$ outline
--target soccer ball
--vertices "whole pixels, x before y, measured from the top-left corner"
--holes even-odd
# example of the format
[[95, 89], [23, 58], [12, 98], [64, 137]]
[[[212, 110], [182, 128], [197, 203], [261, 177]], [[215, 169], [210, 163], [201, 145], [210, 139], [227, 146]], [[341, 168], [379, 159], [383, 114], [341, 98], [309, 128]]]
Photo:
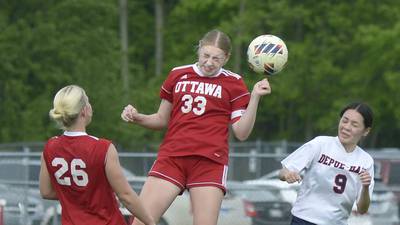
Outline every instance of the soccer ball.
[[268, 34], [264, 35], [261, 35], [252, 40], [248, 47], [247, 54], [249, 67], [257, 73], [263, 73], [267, 75], [274, 75], [281, 71], [284, 67], [287, 62], [288, 56], [288, 50], [283, 40], [276, 36]]

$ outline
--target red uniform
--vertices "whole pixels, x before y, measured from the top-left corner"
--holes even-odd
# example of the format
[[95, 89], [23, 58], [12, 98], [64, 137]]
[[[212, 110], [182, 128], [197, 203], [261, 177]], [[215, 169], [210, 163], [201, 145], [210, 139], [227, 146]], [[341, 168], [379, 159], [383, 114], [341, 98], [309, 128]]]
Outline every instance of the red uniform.
[[43, 153], [47, 168], [51, 178], [52, 185], [56, 192], [62, 207], [62, 225], [69, 225], [85, 224], [89, 225], [124, 225], [126, 224], [120, 211], [116, 197], [107, 179], [105, 171], [106, 154], [111, 142], [105, 139], [101, 139], [88, 135], [83, 132], [65, 132], [64, 135], [50, 139], [45, 146]]
[[194, 64], [174, 68], [163, 83], [160, 93], [160, 97], [171, 102], [173, 106], [167, 132], [163, 142], [160, 147], [159, 156], [179, 156], [198, 155], [206, 157], [221, 164], [228, 165], [228, 124], [238, 120], [246, 109], [250, 98], [249, 92], [241, 76], [222, 68], [217, 75], [210, 77], [202, 76], [197, 66]]

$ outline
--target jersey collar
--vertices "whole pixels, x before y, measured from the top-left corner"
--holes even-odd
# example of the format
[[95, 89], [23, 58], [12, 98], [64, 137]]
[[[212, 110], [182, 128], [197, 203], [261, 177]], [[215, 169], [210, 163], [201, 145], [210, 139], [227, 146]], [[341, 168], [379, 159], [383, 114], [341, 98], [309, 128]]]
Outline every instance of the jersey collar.
[[82, 132], [68, 131], [64, 131], [64, 135], [67, 136], [71, 136], [75, 137], [76, 136], [84, 136], [88, 134], [86, 132]]
[[198, 63], [197, 61], [194, 65], [193, 63], [193, 69], [199, 76], [204, 77], [217, 77], [221, 74], [223, 69], [221, 68], [216, 74], [216, 75], [211, 76], [207, 76], [203, 73], [201, 71], [198, 67]]
[[359, 147], [360, 146], [356, 145], [354, 150], [350, 152], [347, 152], [345, 148], [341, 142], [340, 141], [339, 137], [337, 135], [335, 138], [336, 142], [341, 149], [345, 152], [349, 154], [353, 154], [354, 152], [358, 151]]

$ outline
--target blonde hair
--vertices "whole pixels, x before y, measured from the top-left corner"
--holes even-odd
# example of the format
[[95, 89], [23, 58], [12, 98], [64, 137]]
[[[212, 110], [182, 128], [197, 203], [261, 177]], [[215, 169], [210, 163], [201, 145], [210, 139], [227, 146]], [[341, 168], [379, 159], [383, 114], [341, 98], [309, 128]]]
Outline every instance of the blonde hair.
[[80, 87], [76, 85], [69, 85], [59, 90], [55, 96], [53, 102], [53, 108], [49, 112], [50, 118], [54, 120], [60, 128], [65, 130], [70, 127], [74, 124], [83, 108], [87, 105], [88, 99], [84, 90]]
[[217, 29], [213, 29], [204, 35], [202, 39], [199, 42], [199, 49], [204, 46], [209, 45], [217, 47], [223, 50], [227, 56], [229, 56], [231, 52], [231, 41], [229, 37], [224, 33]]

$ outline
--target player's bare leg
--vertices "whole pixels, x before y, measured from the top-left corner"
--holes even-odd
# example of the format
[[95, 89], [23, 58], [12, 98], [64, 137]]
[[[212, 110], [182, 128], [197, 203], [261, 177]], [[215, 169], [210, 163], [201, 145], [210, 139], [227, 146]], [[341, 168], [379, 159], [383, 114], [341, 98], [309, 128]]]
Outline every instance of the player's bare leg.
[[217, 225], [218, 217], [223, 197], [224, 197], [223, 193], [221, 189], [216, 187], [209, 186], [207, 187], [194, 187], [189, 189], [190, 193], [192, 210], [193, 214], [193, 225]]
[[[171, 204], [179, 193], [180, 193], [180, 189], [175, 185], [167, 181], [153, 176], [149, 176], [146, 181], [140, 194], [140, 198], [144, 206], [148, 211], [153, 218], [155, 222], [158, 222], [161, 217]], [[139, 220], [135, 219], [132, 225], [144, 225]]]

